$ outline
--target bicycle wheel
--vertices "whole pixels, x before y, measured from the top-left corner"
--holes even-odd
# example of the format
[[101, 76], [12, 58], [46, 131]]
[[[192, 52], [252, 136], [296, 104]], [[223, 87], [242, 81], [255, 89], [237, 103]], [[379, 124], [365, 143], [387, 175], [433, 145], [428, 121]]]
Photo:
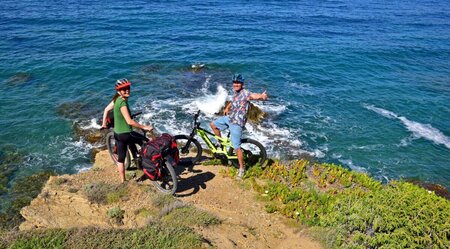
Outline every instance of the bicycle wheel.
[[193, 165], [198, 162], [199, 162], [202, 154], [202, 148], [200, 144], [195, 138], [189, 139], [189, 136], [185, 135], [176, 135], [174, 138], [177, 144], [177, 147], [179, 151], [179, 154], [180, 160], [178, 164], [183, 166], [188, 165], [188, 166]]
[[[106, 137], [106, 143], [108, 151], [112, 159], [116, 166], [118, 165], [118, 158], [116, 141], [114, 137], [114, 132], [109, 132]], [[127, 152], [124, 164], [125, 169], [129, 169], [131, 164], [131, 159], [130, 154], [127, 150]]]
[[[265, 149], [263, 145], [257, 141], [249, 138], [245, 138], [241, 140], [241, 147], [243, 154], [244, 164], [246, 167], [250, 167], [255, 165], [259, 163], [261, 166], [265, 166], [265, 164], [267, 160], [267, 154]], [[235, 167], [239, 168], [239, 163], [237, 159], [232, 159], [234, 160], [230, 160]], [[233, 148], [230, 148], [229, 154], [231, 155], [235, 155], [235, 152]]]
[[160, 171], [161, 169], [161, 177], [151, 181], [154, 186], [159, 190], [164, 193], [169, 194], [175, 194], [177, 187], [177, 183], [178, 181], [177, 176], [174, 169], [172, 165], [174, 165], [173, 160], [169, 155], [161, 166]]

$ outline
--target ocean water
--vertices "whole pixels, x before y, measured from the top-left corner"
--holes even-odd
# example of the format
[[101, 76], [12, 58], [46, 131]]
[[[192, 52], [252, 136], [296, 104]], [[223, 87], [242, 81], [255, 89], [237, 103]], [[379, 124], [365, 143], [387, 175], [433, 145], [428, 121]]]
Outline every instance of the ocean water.
[[[140, 1], [134, 0], [94, 1], [2, 0], [0, 4], [0, 127], [0, 155], [6, 155], [12, 151], [19, 151], [23, 160], [15, 165], [14, 173], [8, 177], [8, 187], [20, 177], [48, 169], [61, 173], [73, 173], [90, 168], [90, 151], [93, 146], [73, 135], [72, 123], [82, 120], [86, 127], [99, 127], [102, 110], [114, 93], [113, 86], [116, 79], [126, 77], [133, 82], [131, 102], [132, 110], [145, 112], [139, 118], [140, 122], [151, 124], [159, 131], [175, 134], [188, 132], [191, 126], [191, 115], [200, 109], [205, 126], [214, 118], [214, 113], [231, 93], [231, 75], [240, 72], [246, 79], [245, 87], [254, 92], [268, 91], [269, 102], [254, 102], [270, 115], [259, 125], [247, 125], [247, 136], [255, 138], [266, 146], [270, 156], [286, 160], [305, 156], [319, 161], [336, 163], [355, 170], [365, 172], [383, 181], [404, 178], [413, 178], [450, 186], [450, 2], [442, 0], [430, 1], [219, 1]], [[82, 110], [83, 116], [68, 117], [58, 114], [59, 107], [68, 103]], [[206, 65], [203, 70], [195, 71], [190, 67], [198, 63]]]

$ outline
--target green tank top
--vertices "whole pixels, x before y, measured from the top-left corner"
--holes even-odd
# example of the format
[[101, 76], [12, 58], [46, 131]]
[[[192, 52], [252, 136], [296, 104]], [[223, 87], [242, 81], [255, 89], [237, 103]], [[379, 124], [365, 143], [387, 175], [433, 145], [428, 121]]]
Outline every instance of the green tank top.
[[120, 110], [121, 107], [126, 106], [128, 110], [129, 114], [130, 112], [128, 105], [128, 102], [124, 100], [120, 97], [118, 97], [114, 102], [114, 132], [118, 134], [127, 133], [132, 131], [132, 127], [127, 123]]

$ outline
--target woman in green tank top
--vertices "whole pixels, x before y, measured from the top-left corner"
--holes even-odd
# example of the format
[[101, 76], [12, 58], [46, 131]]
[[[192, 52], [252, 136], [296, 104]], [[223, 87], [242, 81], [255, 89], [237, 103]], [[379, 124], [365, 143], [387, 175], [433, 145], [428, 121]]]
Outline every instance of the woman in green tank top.
[[131, 118], [131, 116], [128, 104], [128, 100], [131, 90], [131, 83], [126, 79], [117, 80], [115, 87], [116, 94], [104, 110], [102, 128], [106, 128], [106, 121], [107, 113], [114, 108], [114, 134], [117, 145], [118, 161], [118, 169], [120, 176], [121, 182], [125, 182], [125, 174], [124, 163], [128, 146], [135, 154], [136, 150], [134, 137], [131, 135], [133, 127], [149, 131], [153, 129], [151, 126], [142, 125]]

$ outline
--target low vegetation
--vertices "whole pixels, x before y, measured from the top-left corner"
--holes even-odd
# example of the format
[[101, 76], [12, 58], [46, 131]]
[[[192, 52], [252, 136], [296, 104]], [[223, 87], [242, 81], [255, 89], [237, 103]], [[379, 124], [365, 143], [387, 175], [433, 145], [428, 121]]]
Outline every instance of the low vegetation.
[[[261, 198], [267, 202], [266, 211], [270, 213], [277, 212], [311, 226], [317, 237], [324, 243], [327, 248], [450, 248], [450, 201], [436, 195], [432, 192], [407, 182], [399, 181], [393, 181], [385, 185], [371, 178], [365, 174], [354, 172], [332, 164], [322, 164], [314, 163], [304, 160], [299, 160], [288, 164], [277, 162], [266, 168], [253, 167], [248, 171], [247, 180], [260, 194]], [[266, 179], [260, 182], [254, 177]]]
[[[123, 225], [124, 217], [130, 215], [138, 215], [147, 219], [146, 226], [133, 229], [102, 229], [95, 227], [68, 229], [51, 229], [24, 231], [18, 231], [17, 228], [0, 229], [0, 248], [118, 248], [205, 248], [209, 244], [193, 228], [204, 227], [220, 223], [219, 219], [208, 213], [186, 204], [170, 195], [165, 195], [154, 191], [150, 191], [148, 187], [142, 187], [151, 198], [152, 202], [145, 206], [135, 210], [130, 210], [123, 208], [123, 204], [127, 201], [128, 191], [127, 185], [112, 185], [104, 183], [94, 183], [85, 186], [81, 192], [94, 203], [110, 207], [104, 215], [110, 219], [111, 223], [119, 226]], [[24, 189], [24, 187], [18, 187], [14, 189]], [[36, 195], [41, 190], [37, 188]], [[44, 191], [41, 195], [45, 195]]]
[[86, 197], [90, 202], [100, 204], [110, 204], [115, 203], [121, 200], [127, 200], [128, 191], [126, 185], [112, 185], [100, 182], [96, 183], [89, 184], [84, 187], [84, 193]]
[[61, 229], [35, 230], [25, 232], [7, 233], [0, 234], [0, 248], [66, 248], [64, 249], [95, 248], [101, 249], [128, 248], [200, 248], [203, 242], [201, 236], [195, 233], [191, 228], [183, 226], [173, 226], [165, 224], [152, 223], [145, 227], [134, 229], [113, 229], [85, 228], [73, 229], [65, 230]]

